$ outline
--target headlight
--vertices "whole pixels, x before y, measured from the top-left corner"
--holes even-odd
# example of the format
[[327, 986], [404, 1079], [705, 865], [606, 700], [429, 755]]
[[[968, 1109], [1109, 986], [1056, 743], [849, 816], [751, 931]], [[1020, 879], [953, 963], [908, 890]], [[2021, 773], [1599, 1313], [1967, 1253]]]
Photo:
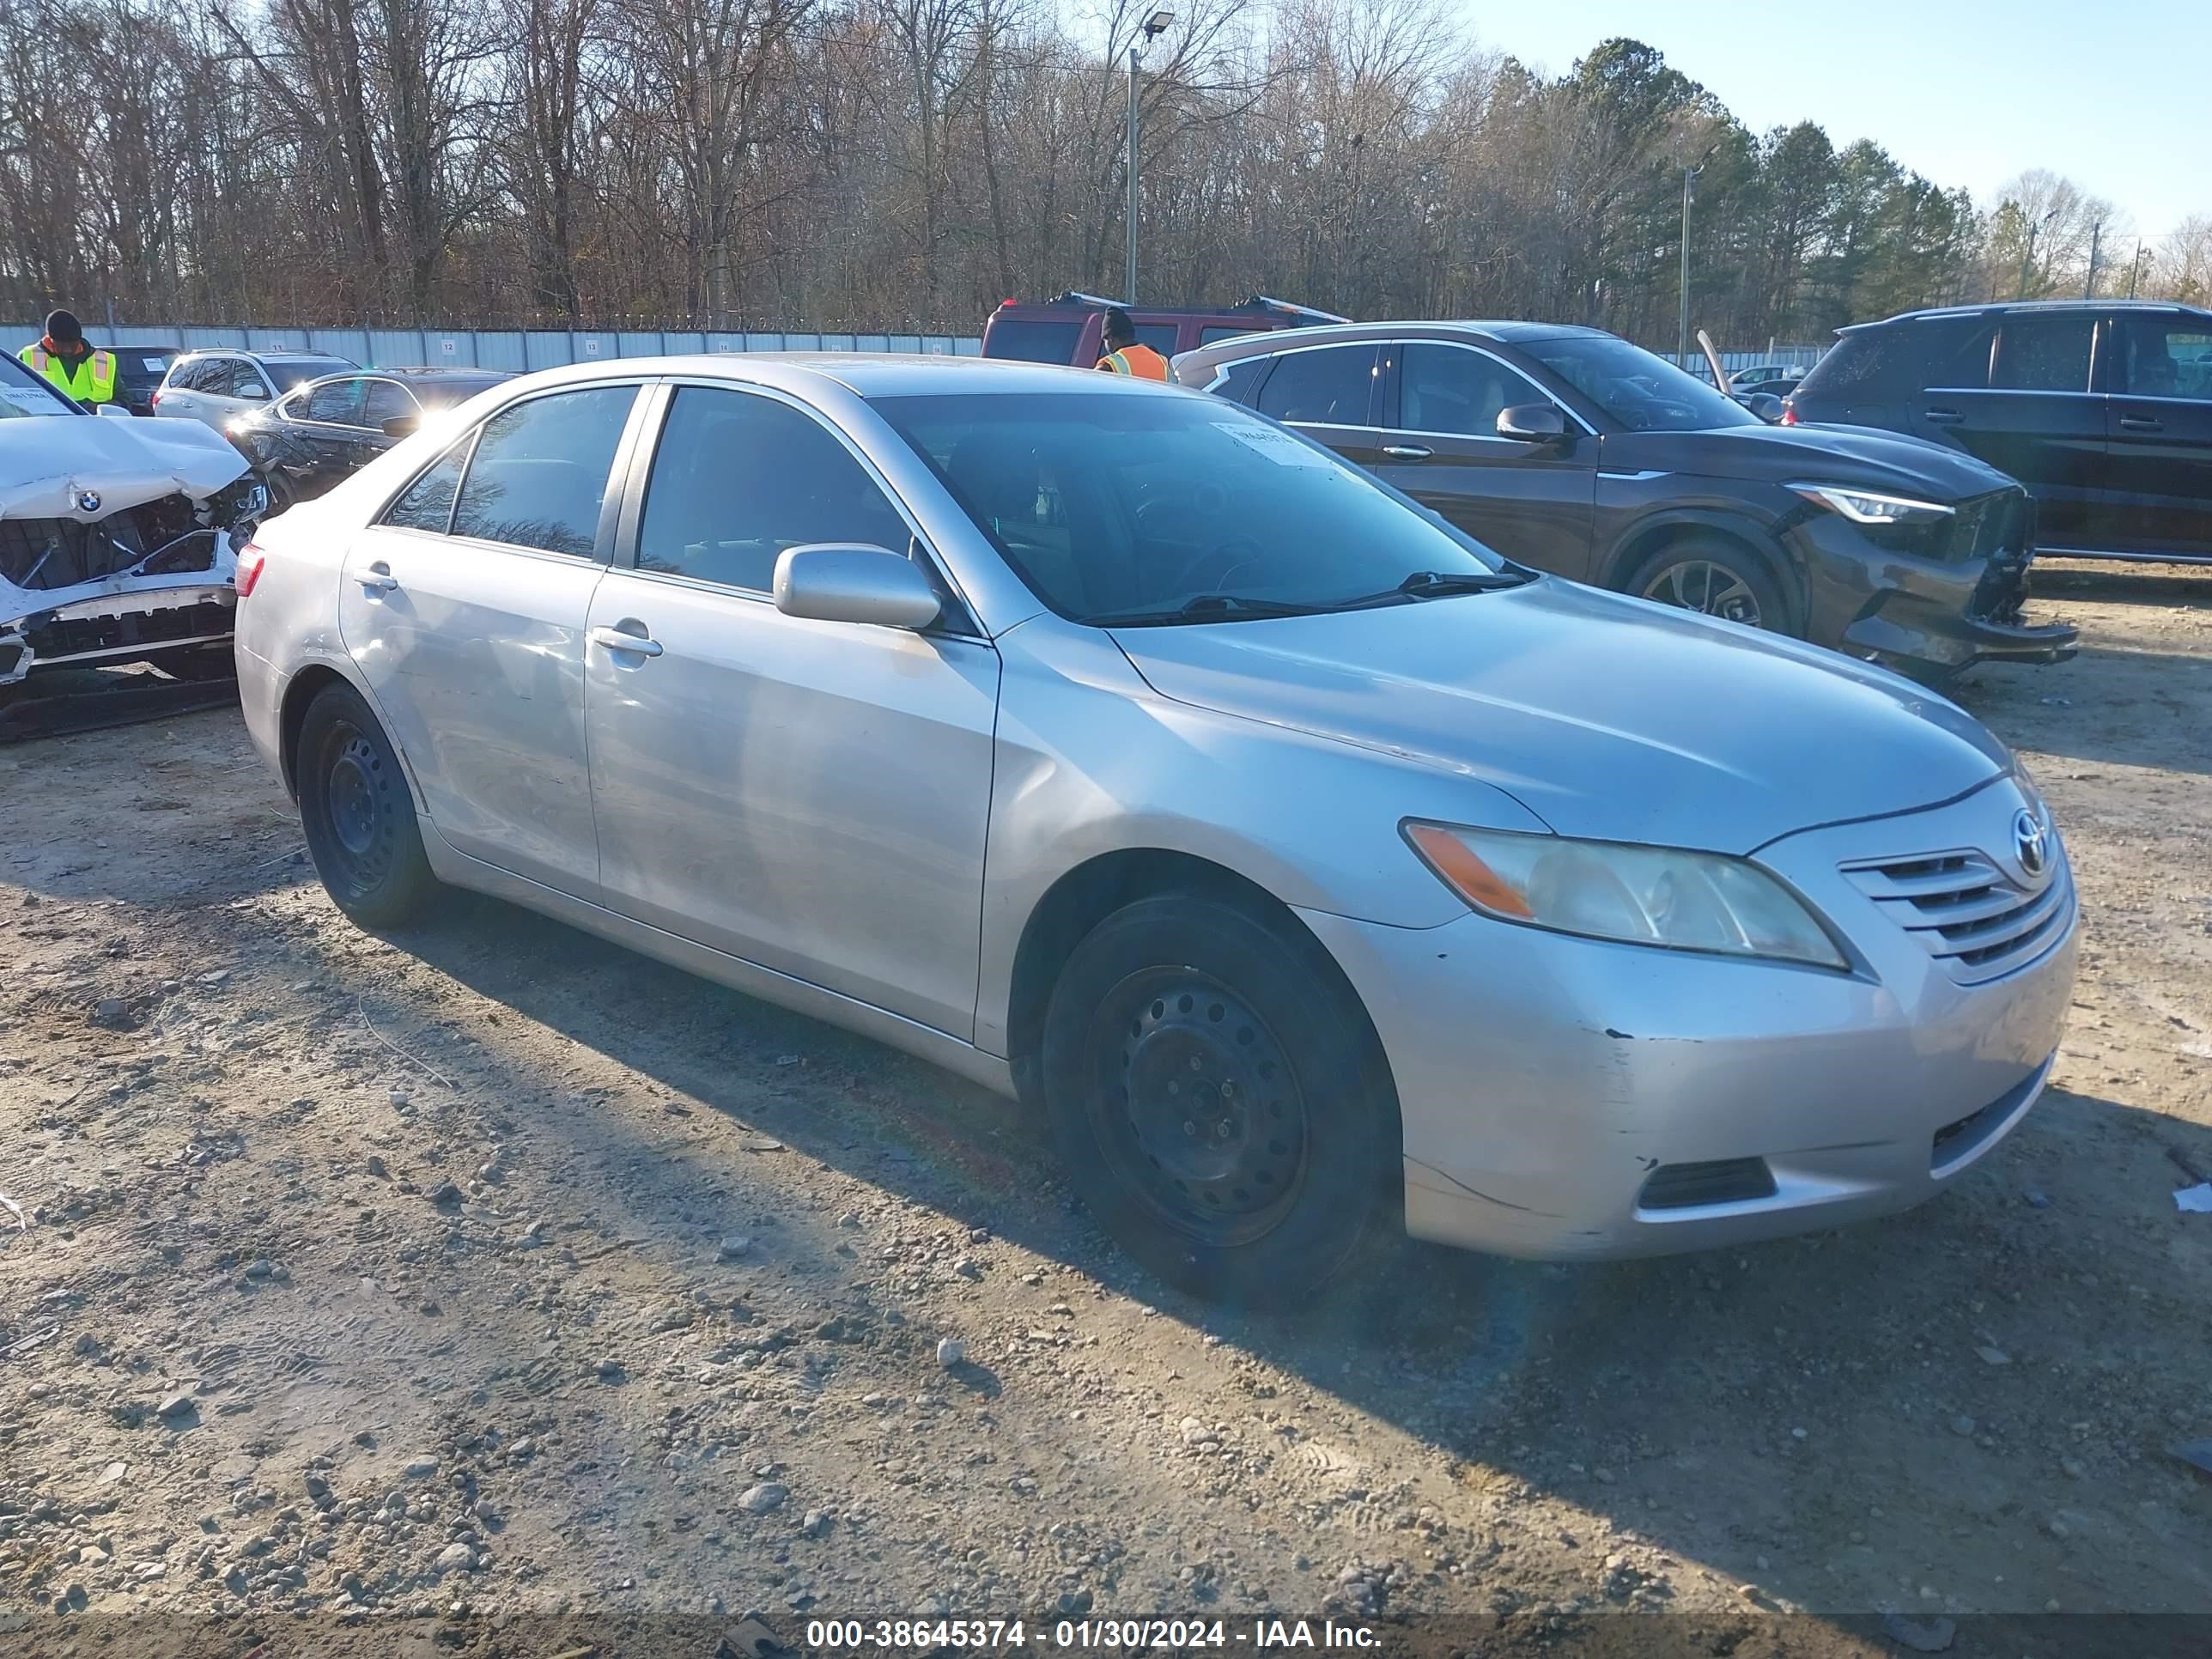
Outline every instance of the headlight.
[[1771, 876], [1745, 860], [1704, 853], [1451, 826], [1408, 820], [1402, 833], [1433, 872], [1476, 910], [1496, 918], [1587, 937], [1674, 949], [1792, 961], [1843, 969], [1848, 963], [1814, 914]]
[[1895, 525], [1924, 523], [1954, 515], [1954, 508], [1948, 505], [1867, 491], [1845, 486], [1800, 483], [1788, 486], [1795, 494], [1838, 512], [1856, 523], [1865, 525]]

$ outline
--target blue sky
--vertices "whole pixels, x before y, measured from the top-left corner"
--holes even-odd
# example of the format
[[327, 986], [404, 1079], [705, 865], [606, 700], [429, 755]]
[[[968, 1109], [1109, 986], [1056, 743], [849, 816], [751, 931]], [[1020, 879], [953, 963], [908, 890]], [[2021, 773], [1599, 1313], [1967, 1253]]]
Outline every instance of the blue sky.
[[1967, 185], [1986, 206], [1997, 185], [2027, 167], [2047, 167], [2116, 204], [2147, 239], [2159, 237], [2191, 213], [2212, 213], [2212, 0], [1854, 0], [1849, 6], [1793, 0], [1569, 0], [1568, 3], [1460, 0], [1477, 40], [1561, 74], [1601, 39], [1625, 33], [1660, 49], [1669, 63], [1718, 95], [1753, 132], [1808, 118], [1822, 124], [1838, 147], [1864, 136], [1942, 186]]

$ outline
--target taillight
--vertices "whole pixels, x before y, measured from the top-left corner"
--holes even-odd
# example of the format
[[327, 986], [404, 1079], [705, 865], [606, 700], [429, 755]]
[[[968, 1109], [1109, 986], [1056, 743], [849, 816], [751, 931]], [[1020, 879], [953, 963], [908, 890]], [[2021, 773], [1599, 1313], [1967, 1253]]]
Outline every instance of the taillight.
[[1794, 426], [1800, 423], [1798, 416], [1793, 406], [1785, 404], [1779, 423], [1784, 426]]
[[240, 552], [235, 569], [234, 584], [237, 595], [241, 600], [250, 596], [265, 568], [266, 554], [258, 544], [249, 542]]
[[161, 395], [161, 389], [157, 387], [151, 392], [149, 399], [149, 408], [158, 408]]

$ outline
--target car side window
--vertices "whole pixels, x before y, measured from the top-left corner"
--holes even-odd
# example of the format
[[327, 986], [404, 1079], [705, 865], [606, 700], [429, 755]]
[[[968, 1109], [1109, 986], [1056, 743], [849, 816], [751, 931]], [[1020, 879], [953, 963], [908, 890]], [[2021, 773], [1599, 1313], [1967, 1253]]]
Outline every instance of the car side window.
[[1233, 361], [1221, 368], [1218, 382], [1208, 388], [1215, 394], [1249, 406], [1252, 403], [1254, 393], [1274, 359], [1267, 356], [1255, 356]]
[[388, 526], [446, 533], [449, 528], [457, 489], [472, 440], [465, 436], [416, 477], [387, 509], [380, 522]]
[[1199, 342], [1201, 347], [1228, 339], [1239, 337], [1256, 331], [1239, 325], [1211, 325], [1201, 327]]
[[1140, 324], [1136, 325], [1137, 341], [1165, 356], [1172, 357], [1176, 352], [1180, 325], [1174, 323], [1162, 324]]
[[1498, 416], [1509, 405], [1553, 401], [1522, 375], [1484, 354], [1449, 345], [1416, 341], [1407, 343], [1401, 348], [1399, 425], [1403, 429], [1441, 434], [1495, 438]]
[[2212, 401], [2212, 324], [2188, 318], [2130, 316], [2123, 319], [2122, 338], [2124, 365], [2124, 392], [2134, 396]]
[[675, 392], [649, 478], [639, 535], [636, 567], [763, 594], [772, 590], [777, 556], [789, 546], [828, 542], [869, 544], [906, 552], [912, 538], [907, 523], [867, 471], [825, 426], [803, 411], [769, 397], [717, 388], [684, 386]]
[[346, 426], [359, 426], [364, 385], [359, 377], [348, 377], [323, 383], [313, 388], [308, 397], [306, 418], [314, 422]]
[[1261, 413], [1285, 422], [1359, 426], [1372, 425], [1371, 411], [1379, 349], [1372, 344], [1359, 344], [1297, 350], [1283, 354], [1262, 389], [1258, 406]]
[[368, 429], [380, 432], [387, 422], [397, 419], [411, 419], [421, 413], [415, 398], [406, 387], [395, 381], [385, 380], [369, 380], [367, 383], [365, 407], [358, 424]]
[[592, 556], [616, 449], [637, 392], [634, 385], [582, 388], [536, 398], [505, 408], [484, 425], [455, 505], [453, 534], [580, 557]]
[[2087, 312], [2039, 315], [2014, 313], [2003, 318], [1990, 382], [1991, 388], [2033, 391], [2082, 392], [2087, 391], [2095, 317]]

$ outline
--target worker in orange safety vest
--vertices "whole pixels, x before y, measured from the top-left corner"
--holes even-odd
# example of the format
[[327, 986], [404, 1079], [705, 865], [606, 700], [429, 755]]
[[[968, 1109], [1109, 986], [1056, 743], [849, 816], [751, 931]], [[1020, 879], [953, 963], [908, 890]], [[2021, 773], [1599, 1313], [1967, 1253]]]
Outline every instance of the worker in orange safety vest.
[[1114, 306], [1103, 313], [1103, 340], [1107, 351], [1096, 365], [1098, 370], [1165, 382], [1170, 379], [1169, 360], [1150, 347], [1138, 343], [1134, 325], [1127, 310]]

